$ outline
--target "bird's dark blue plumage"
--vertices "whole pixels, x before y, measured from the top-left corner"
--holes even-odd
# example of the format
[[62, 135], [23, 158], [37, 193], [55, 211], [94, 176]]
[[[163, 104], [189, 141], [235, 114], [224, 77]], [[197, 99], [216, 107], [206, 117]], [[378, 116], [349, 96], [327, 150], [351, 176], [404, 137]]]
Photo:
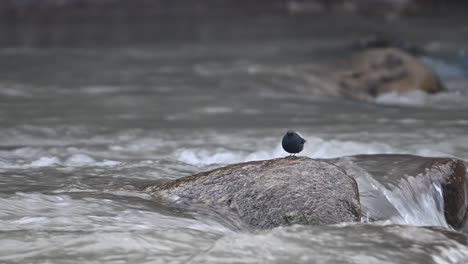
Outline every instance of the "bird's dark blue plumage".
[[286, 134], [284, 136], [282, 140], [282, 146], [284, 150], [292, 155], [293, 155], [302, 151], [306, 140], [302, 138], [299, 134], [292, 130], [288, 130]]

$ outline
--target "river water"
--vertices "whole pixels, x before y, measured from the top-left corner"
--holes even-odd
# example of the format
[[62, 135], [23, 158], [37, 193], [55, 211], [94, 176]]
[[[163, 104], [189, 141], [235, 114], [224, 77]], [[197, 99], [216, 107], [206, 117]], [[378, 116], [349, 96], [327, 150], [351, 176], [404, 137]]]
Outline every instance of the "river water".
[[348, 39], [337, 33], [318, 39], [313, 37], [257, 39], [196, 43], [163, 43], [151, 45], [128, 45], [121, 47], [3, 47], [0, 51], [0, 263], [411, 263], [468, 263], [468, 244], [466, 236], [451, 229], [435, 206], [411, 199], [411, 195], [398, 195], [408, 189], [391, 190], [394, 204], [411, 205], [398, 216], [379, 223], [343, 224], [335, 226], [289, 226], [266, 231], [251, 230], [235, 220], [204, 208], [184, 211], [157, 200], [142, 191], [145, 187], [227, 164], [286, 156], [279, 141], [288, 128], [298, 130], [308, 140], [303, 155], [315, 158], [330, 158], [356, 154], [399, 153], [452, 157], [468, 161], [468, 68], [463, 50], [468, 34], [455, 27], [443, 32], [444, 41], [427, 31], [422, 23], [417, 22], [409, 29], [402, 26], [402, 35], [416, 35], [415, 40], [433, 51], [421, 59], [441, 76], [449, 92], [431, 96], [415, 93], [403, 96], [383, 95], [373, 104], [317, 95], [313, 84], [318, 80], [303, 70], [310, 66], [319, 67], [350, 53]]

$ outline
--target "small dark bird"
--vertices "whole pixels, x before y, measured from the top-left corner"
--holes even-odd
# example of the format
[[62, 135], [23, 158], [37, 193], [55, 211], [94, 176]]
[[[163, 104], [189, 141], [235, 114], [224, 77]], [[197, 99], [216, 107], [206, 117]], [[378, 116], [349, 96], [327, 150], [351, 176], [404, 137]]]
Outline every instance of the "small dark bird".
[[299, 134], [292, 130], [288, 130], [286, 134], [284, 136], [282, 140], [282, 146], [285, 151], [291, 154], [290, 155], [290, 156], [294, 156], [295, 154], [300, 152], [303, 150], [306, 140], [302, 138]]

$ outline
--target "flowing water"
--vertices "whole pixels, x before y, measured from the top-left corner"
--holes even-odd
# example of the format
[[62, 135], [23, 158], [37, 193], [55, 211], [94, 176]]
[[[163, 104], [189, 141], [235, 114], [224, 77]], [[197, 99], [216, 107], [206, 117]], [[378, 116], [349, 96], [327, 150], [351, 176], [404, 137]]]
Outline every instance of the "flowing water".
[[468, 237], [448, 227], [440, 207], [441, 202], [440, 185], [410, 178], [393, 189], [367, 175], [368, 182], [382, 190], [397, 212], [383, 222], [326, 226], [293, 226], [264, 231], [251, 230], [236, 220], [202, 208], [186, 211], [174, 208], [142, 191], [145, 187], [227, 164], [286, 156], [279, 141], [288, 128], [298, 130], [308, 141], [302, 155], [318, 158], [331, 158], [354, 154], [407, 153], [428, 156], [454, 157], [468, 161], [468, 81], [462, 40], [455, 28], [444, 36], [453, 38], [441, 42], [416, 25], [415, 30], [427, 45], [440, 48], [421, 59], [439, 74], [449, 91], [438, 95], [410, 94], [403, 96], [389, 94], [377, 98], [375, 104], [317, 95], [313, 88], [318, 79], [302, 70], [310, 66], [319, 66], [349, 53], [340, 34], [319, 41], [313, 37], [301, 39], [247, 40], [235, 42], [184, 43], [113, 47], [62, 48], [6, 47], [0, 50], [0, 263], [336, 263], [468, 263]]

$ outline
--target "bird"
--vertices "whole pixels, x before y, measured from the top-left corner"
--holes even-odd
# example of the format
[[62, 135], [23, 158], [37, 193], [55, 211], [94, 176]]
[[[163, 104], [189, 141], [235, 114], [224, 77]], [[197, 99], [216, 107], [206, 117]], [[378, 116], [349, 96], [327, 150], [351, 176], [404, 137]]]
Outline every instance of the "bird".
[[288, 130], [286, 134], [284, 136], [282, 140], [282, 146], [284, 150], [291, 154], [288, 156], [293, 156], [297, 153], [301, 152], [303, 150], [306, 140], [301, 137], [298, 133], [292, 130]]

